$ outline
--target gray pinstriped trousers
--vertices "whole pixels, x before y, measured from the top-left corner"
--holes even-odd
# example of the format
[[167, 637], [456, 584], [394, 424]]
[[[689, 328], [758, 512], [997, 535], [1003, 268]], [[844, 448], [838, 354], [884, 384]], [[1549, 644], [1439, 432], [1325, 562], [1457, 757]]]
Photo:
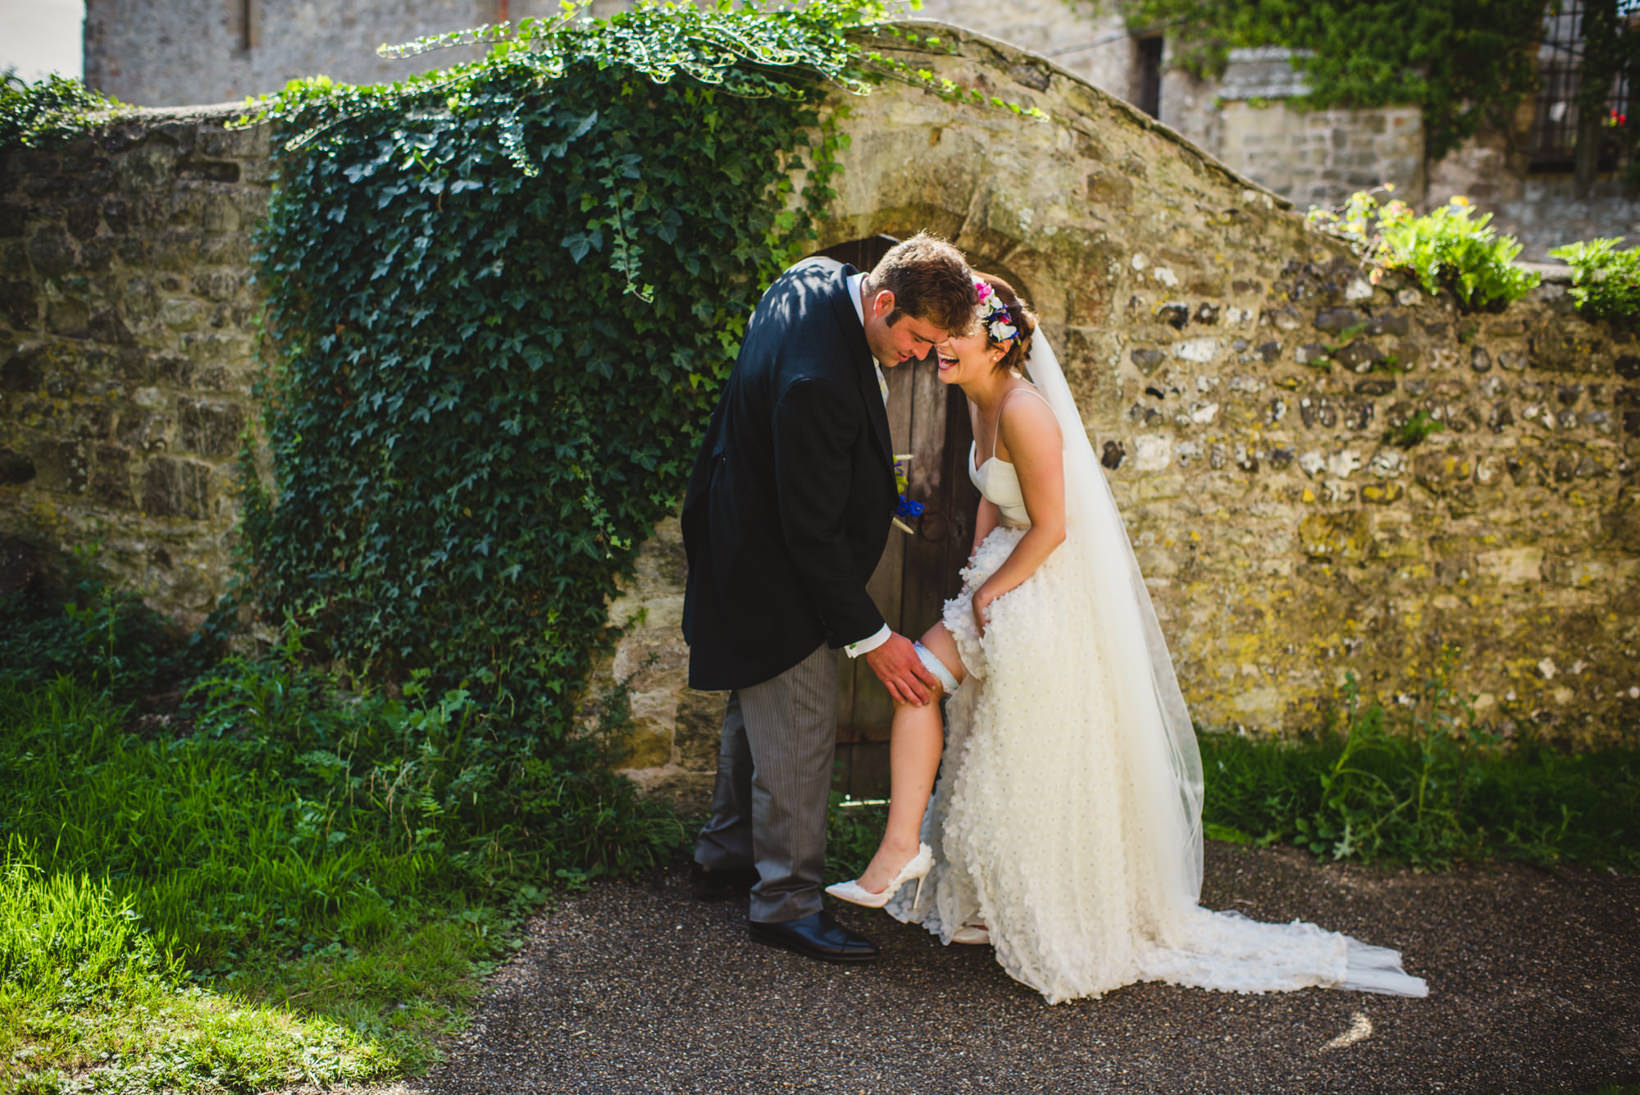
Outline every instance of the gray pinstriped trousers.
[[711, 817], [698, 836], [694, 859], [708, 870], [733, 870], [755, 865], [761, 879], [750, 892], [750, 920], [777, 924], [820, 912], [824, 876], [827, 809], [836, 739], [837, 653], [823, 643], [800, 663], [769, 680], [730, 693], [723, 722]]

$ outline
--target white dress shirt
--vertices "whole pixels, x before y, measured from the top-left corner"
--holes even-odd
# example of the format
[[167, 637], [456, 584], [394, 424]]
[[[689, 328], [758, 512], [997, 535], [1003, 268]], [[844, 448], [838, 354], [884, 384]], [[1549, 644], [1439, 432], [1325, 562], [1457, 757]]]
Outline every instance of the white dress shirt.
[[[852, 658], [865, 654], [885, 643], [893, 634], [891, 628], [885, 623], [879, 631], [868, 637], [854, 643], [846, 644], [843, 649]], [[858, 318], [864, 329], [865, 319], [861, 290], [864, 274], [857, 273], [847, 278], [847, 287]], [[886, 406], [888, 395], [887, 383], [880, 364], [874, 358], [873, 363], [880, 390]]]

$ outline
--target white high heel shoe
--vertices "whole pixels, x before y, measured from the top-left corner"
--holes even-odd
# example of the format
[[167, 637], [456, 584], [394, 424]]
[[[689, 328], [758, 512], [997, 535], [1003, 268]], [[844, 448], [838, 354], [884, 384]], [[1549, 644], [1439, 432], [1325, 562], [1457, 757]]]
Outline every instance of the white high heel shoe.
[[925, 843], [920, 843], [917, 853], [904, 865], [886, 887], [881, 892], [873, 892], [860, 886], [857, 879], [836, 883], [826, 887], [825, 892], [844, 901], [871, 908], [882, 908], [904, 884], [914, 879], [918, 882], [918, 889], [913, 901], [920, 895], [921, 880], [931, 869], [933, 864], [932, 849]]

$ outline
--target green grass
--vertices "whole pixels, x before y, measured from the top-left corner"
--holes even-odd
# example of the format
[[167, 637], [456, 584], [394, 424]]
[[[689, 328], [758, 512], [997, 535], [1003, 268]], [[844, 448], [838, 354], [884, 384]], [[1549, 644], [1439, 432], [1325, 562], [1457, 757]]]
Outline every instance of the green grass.
[[[511, 918], [506, 905], [545, 897], [516, 879], [494, 879], [493, 898], [466, 892], [448, 857], [408, 840], [387, 841], [310, 792], [304, 778], [282, 780], [251, 743], [203, 736], [150, 740], [122, 730], [123, 709], [65, 679], [30, 694], [0, 689], [0, 799], [12, 843], [0, 935], [5, 941], [4, 1012], [10, 1044], [0, 1044], [0, 1090], [53, 1090], [53, 1078], [93, 1069], [99, 1086], [135, 1090], [255, 1091], [282, 1084], [363, 1079], [416, 1071], [432, 1059], [435, 1038], [452, 1027], [477, 983], [475, 964], [496, 954]], [[37, 930], [40, 908], [72, 909], [79, 934]], [[64, 978], [87, 989], [67, 996], [51, 988]]]
[[516, 923], [561, 887], [655, 862], [678, 846], [684, 830], [668, 808], [644, 801], [607, 767], [621, 726], [619, 696], [603, 705], [614, 722], [581, 741], [508, 757], [491, 741], [486, 718], [460, 689], [430, 697], [414, 679], [398, 694], [344, 694], [326, 677], [301, 668], [293, 646], [265, 660], [230, 659], [201, 680], [170, 724], [139, 720], [110, 693], [110, 674], [38, 684], [18, 672], [0, 671], [0, 840], [9, 841], [0, 929], [0, 1091], [99, 1090], [245, 1092], [299, 1082], [321, 1084], [417, 1073], [435, 1057], [438, 1039], [459, 1026], [483, 975], [512, 946]]
[[1244, 843], [1302, 845], [1323, 858], [1388, 861], [1438, 869], [1454, 862], [1495, 858], [1521, 860], [1545, 866], [1567, 863], [1640, 872], [1640, 749], [1611, 749], [1585, 754], [1567, 754], [1546, 745], [1528, 745], [1513, 751], [1471, 755], [1442, 772], [1436, 801], [1418, 807], [1416, 780], [1423, 765], [1413, 742], [1375, 747], [1373, 756], [1349, 753], [1343, 740], [1287, 742], [1205, 734], [1201, 739], [1207, 786], [1204, 823], [1208, 837]]
[[297, 1083], [368, 1079], [393, 1063], [359, 1034], [332, 1020], [301, 1017], [191, 985], [165, 938], [144, 928], [129, 896], [119, 899], [106, 881], [95, 882], [85, 875], [43, 873], [30, 850], [14, 837], [0, 868], [0, 1091], [37, 1092], [68, 1090], [70, 1077], [94, 1074], [98, 1090], [257, 1090]]
[[1515, 859], [1546, 866], [1567, 863], [1640, 872], [1640, 748], [1628, 744], [1574, 754], [1542, 741], [1504, 742], [1475, 724], [1468, 706], [1454, 698], [1438, 673], [1412, 707], [1395, 718], [1378, 705], [1361, 708], [1351, 682], [1340, 728], [1309, 740], [1287, 741], [1223, 734], [1199, 735], [1207, 790], [1203, 822], [1208, 837], [1261, 844], [1294, 843], [1326, 858], [1395, 862], [1430, 868], [1489, 858]]

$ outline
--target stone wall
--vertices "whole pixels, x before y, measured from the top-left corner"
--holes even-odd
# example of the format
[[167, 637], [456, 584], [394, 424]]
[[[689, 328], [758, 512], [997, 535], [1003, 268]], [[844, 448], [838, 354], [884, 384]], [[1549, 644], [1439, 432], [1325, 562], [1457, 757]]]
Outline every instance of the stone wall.
[[192, 626], [214, 607], [225, 586], [237, 510], [231, 489], [241, 433], [256, 416], [251, 390], [258, 369], [254, 321], [260, 305], [250, 283], [251, 231], [266, 213], [270, 164], [265, 132], [226, 130], [227, 114], [149, 111], [55, 150], [0, 153], [0, 489], [0, 530], [97, 550], [100, 567], [160, 608]]
[[1306, 93], [1304, 77], [1292, 67], [1292, 51], [1283, 49], [1235, 49], [1216, 93], [1220, 111], [1212, 147], [1230, 167], [1296, 203], [1299, 208], [1340, 205], [1351, 193], [1389, 183], [1412, 202], [1423, 198], [1424, 139], [1421, 112], [1414, 107], [1368, 110], [1300, 110], [1288, 105], [1288, 100]]
[[1283, 49], [1233, 49], [1222, 83], [1218, 88], [1219, 122], [1212, 148], [1232, 168], [1294, 202], [1299, 208], [1340, 206], [1353, 192], [1390, 184], [1409, 202], [1420, 202], [1425, 194], [1422, 112], [1415, 107], [1356, 110], [1300, 110], [1288, 105], [1289, 100], [1306, 92], [1304, 77], [1292, 67], [1292, 51]]
[[[949, 31], [964, 45], [962, 58], [910, 57], [944, 75], [1050, 111], [1058, 124], [1033, 130], [1002, 112], [974, 114], [898, 88], [853, 101], [843, 125], [852, 138], [823, 244], [927, 226], [952, 238], [982, 267], [1002, 273], [1032, 297], [1058, 350], [1127, 522], [1196, 719], [1205, 726], [1286, 733], [1318, 725], [1352, 673], [1369, 699], [1410, 704], [1451, 648], [1450, 683], [1492, 726], [1589, 742], [1640, 730], [1640, 522], [1633, 463], [1640, 454], [1640, 345], [1630, 336], [1577, 319], [1557, 284], [1497, 315], [1470, 315], [1390, 280], [1373, 286], [1350, 257], [1275, 199], [1128, 106], [1009, 46]], [[611, 613], [634, 627], [601, 680], [631, 675], [646, 782], [699, 795], [707, 788], [722, 699], [682, 687], [687, 652], [678, 633], [682, 553], [674, 523], [643, 548], [638, 578]], [[1393, 439], [1419, 410], [1444, 427], [1408, 448]]]
[[1424, 193], [1423, 127], [1420, 109], [1412, 107], [1365, 110], [1296, 110], [1282, 103], [1270, 105], [1244, 101], [1225, 101], [1220, 116], [1220, 154], [1227, 165], [1294, 202], [1299, 208], [1341, 206], [1354, 192], [1391, 184], [1400, 194], [1418, 200]]
[[1427, 207], [1443, 204], [1453, 195], [1470, 196], [1478, 210], [1491, 213], [1498, 228], [1512, 235], [1522, 244], [1522, 261], [1549, 262], [1549, 250], [1568, 243], [1603, 237], [1623, 237], [1629, 247], [1640, 246], [1640, 202], [1615, 176], [1598, 180], [1586, 197], [1578, 198], [1573, 176], [1568, 173], [1532, 173], [1518, 147], [1495, 137], [1473, 140], [1431, 168], [1424, 203]]
[[[367, 3], [335, 3], [307, 0], [86, 0], [84, 31], [85, 84], [134, 105], [162, 106], [233, 101], [278, 90], [292, 79], [324, 74], [340, 82], [369, 84], [399, 80], [408, 75], [475, 59], [483, 53], [475, 48], [446, 49], [404, 60], [378, 58], [376, 47], [498, 21], [507, 0], [371, 0]], [[515, 12], [513, 18], [546, 12]], [[536, 5], [555, 12], [557, 4]]]
[[[1640, 722], [1640, 522], [1634, 468], [1640, 453], [1640, 347], [1633, 336], [1579, 320], [1556, 285], [1497, 315], [1467, 315], [1401, 285], [1368, 283], [1347, 254], [1275, 198], [1153, 120], [1035, 56], [951, 27], [919, 25], [960, 45], [960, 56], [908, 54], [909, 62], [1051, 114], [1052, 122], [1028, 122], [1007, 111], [956, 106], [899, 84], [847, 102], [840, 124], [851, 140], [819, 246], [930, 227], [1024, 290], [1060, 353], [1126, 519], [1196, 717], [1207, 726], [1279, 732], [1314, 726], [1349, 673], [1390, 704], [1413, 696], [1450, 646], [1452, 682], [1493, 725], [1590, 741], [1633, 733]], [[0, 338], [0, 532], [32, 531], [72, 545], [101, 539], [105, 567], [170, 613], [197, 617], [223, 588], [235, 510], [228, 490], [235, 436], [252, 417], [256, 299], [248, 281], [249, 228], [265, 198], [266, 152], [260, 132], [228, 133], [219, 114], [143, 116], [58, 151], [0, 158], [0, 240], [7, 280]], [[594, 686], [629, 678], [639, 730], [634, 761], [646, 781], [698, 794], [709, 780], [721, 697], [687, 690], [680, 633], [682, 555], [675, 521], [651, 538], [612, 617], [633, 626]], [[1394, 441], [1418, 410], [1445, 427], [1408, 448]]]

